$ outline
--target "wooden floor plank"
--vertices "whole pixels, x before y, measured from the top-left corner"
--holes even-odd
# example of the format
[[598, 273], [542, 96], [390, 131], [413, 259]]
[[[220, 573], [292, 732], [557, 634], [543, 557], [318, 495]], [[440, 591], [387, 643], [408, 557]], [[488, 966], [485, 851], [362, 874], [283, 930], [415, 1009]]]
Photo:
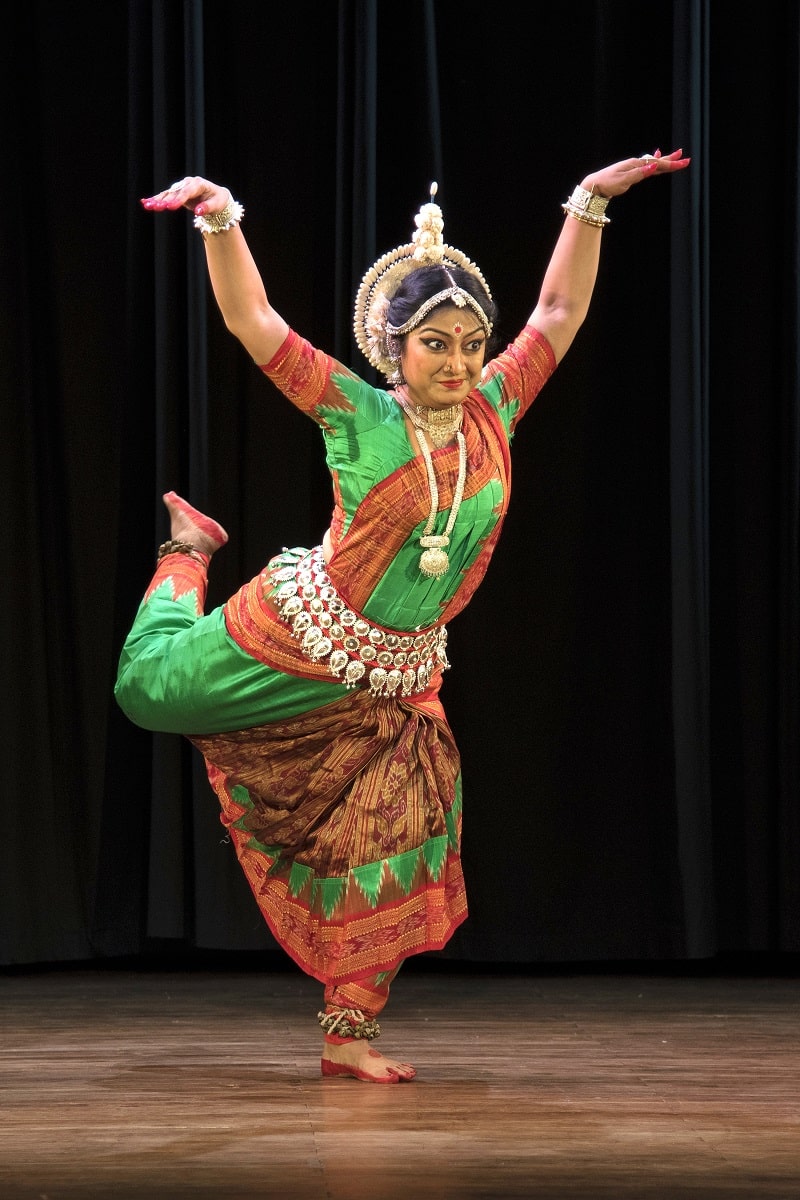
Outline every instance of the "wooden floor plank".
[[414, 1061], [420, 1074], [412, 1084], [384, 1087], [319, 1077], [319, 985], [295, 972], [154, 972], [80, 970], [15, 972], [0, 977], [0, 1199], [5, 1200], [180, 1200], [187, 1196], [240, 1200], [277, 1196], [300, 1200], [494, 1200], [506, 1197], [576, 1200], [800, 1200], [800, 983], [795, 979], [661, 977], [598, 975], [556, 976], [410, 971], [398, 980], [382, 1022], [386, 1052]]

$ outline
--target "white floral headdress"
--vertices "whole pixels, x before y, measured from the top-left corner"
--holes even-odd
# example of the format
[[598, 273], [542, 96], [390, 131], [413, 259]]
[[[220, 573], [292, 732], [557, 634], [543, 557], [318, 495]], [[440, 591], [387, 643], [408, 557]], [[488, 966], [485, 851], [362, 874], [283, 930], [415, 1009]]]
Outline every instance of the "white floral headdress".
[[424, 303], [411, 319], [399, 327], [387, 327], [387, 315], [391, 300], [404, 278], [413, 271], [425, 266], [438, 265], [448, 268], [458, 267], [468, 271], [478, 279], [491, 301], [491, 292], [479, 268], [461, 251], [443, 243], [443, 211], [433, 200], [439, 185], [431, 183], [430, 202], [423, 204], [415, 218], [415, 229], [410, 243], [398, 247], [379, 258], [363, 277], [356, 296], [354, 330], [357, 344], [370, 363], [390, 379], [397, 373], [397, 358], [393, 358], [388, 343], [388, 335], [398, 335], [413, 329], [436, 304], [451, 300], [460, 306], [468, 305], [479, 316], [488, 334], [492, 327], [479, 303], [467, 292], [454, 284]]

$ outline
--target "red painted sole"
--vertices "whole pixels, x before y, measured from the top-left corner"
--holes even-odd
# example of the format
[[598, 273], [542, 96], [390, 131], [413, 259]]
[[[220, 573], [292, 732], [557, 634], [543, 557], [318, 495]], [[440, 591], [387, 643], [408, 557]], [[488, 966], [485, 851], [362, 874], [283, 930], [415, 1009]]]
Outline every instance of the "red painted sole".
[[334, 1062], [327, 1059], [321, 1058], [321, 1074], [326, 1077], [340, 1076], [354, 1078], [361, 1081], [380, 1084], [392, 1084], [402, 1082], [409, 1082], [410, 1080], [392, 1071], [385, 1077], [375, 1077], [353, 1066], [347, 1064]]

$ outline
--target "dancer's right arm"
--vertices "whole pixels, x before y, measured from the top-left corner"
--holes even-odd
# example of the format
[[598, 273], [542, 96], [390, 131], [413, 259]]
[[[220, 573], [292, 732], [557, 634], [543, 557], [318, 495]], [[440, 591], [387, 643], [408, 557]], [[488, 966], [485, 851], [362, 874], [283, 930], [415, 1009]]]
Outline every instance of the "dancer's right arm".
[[[260, 366], [269, 362], [284, 341], [288, 330], [287, 322], [270, 305], [263, 282], [240, 228], [236, 225], [227, 230], [213, 233], [203, 233], [209, 276], [215, 297], [226, 325]], [[223, 211], [230, 199], [230, 192], [225, 188], [199, 177], [187, 177], [163, 191], [141, 201], [148, 211], [174, 210], [185, 206], [196, 216], [208, 216]]]

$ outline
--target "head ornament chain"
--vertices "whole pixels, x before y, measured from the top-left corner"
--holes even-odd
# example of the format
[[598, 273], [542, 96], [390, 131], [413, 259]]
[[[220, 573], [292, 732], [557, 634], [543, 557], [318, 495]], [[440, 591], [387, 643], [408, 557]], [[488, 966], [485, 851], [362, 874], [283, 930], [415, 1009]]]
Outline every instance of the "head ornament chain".
[[491, 301], [491, 292], [479, 268], [461, 251], [444, 243], [442, 210], [433, 200], [439, 186], [433, 182], [430, 191], [430, 202], [423, 204], [415, 218], [416, 229], [412, 235], [412, 241], [386, 253], [365, 273], [356, 296], [354, 327], [356, 342], [370, 363], [389, 379], [396, 374], [397, 362], [388, 343], [388, 337], [403, 334], [416, 327], [432, 308], [441, 303], [448, 302], [470, 307], [480, 319], [487, 333], [491, 332], [491, 326], [480, 304], [467, 292], [455, 284], [426, 301], [410, 320], [398, 327], [387, 326], [388, 311], [392, 298], [407, 274], [422, 267], [435, 265], [462, 268], [477, 278]]

